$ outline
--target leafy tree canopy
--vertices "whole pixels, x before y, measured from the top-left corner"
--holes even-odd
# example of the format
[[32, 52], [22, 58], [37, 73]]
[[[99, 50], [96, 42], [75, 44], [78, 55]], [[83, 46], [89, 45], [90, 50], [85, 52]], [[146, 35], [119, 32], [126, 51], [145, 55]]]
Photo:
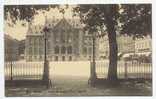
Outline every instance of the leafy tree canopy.
[[123, 9], [123, 13], [122, 11], [120, 18], [121, 23], [122, 23], [124, 24], [120, 27], [122, 28], [121, 30], [121, 34], [125, 34], [125, 33], [129, 35], [134, 35], [136, 37], [140, 37], [149, 35], [152, 36], [152, 15], [151, 4], [125, 4], [126, 5], [121, 5], [121, 9]]
[[107, 5], [99, 4], [93, 5], [89, 4], [91, 5], [80, 5], [73, 9], [75, 10], [76, 14], [80, 15], [81, 19], [81, 22], [85, 24], [85, 30], [94, 31], [102, 31], [102, 30], [107, 32], [106, 28], [105, 27], [108, 20], [112, 20], [115, 26], [116, 31], [117, 31], [121, 34], [125, 34], [136, 37], [140, 37], [144, 36], [149, 35], [151, 36], [152, 32], [151, 16], [152, 12], [151, 11], [151, 4], [124, 4], [120, 5], [114, 4], [105, 4]]
[[[102, 31], [97, 33], [104, 33], [105, 30], [106, 32], [106, 24], [105, 24], [108, 19], [108, 18], [112, 18], [116, 28], [116, 30], [120, 30], [119, 32], [122, 34], [126, 34], [136, 36], [134, 37], [139, 37], [149, 35], [151, 36], [152, 32], [152, 26], [151, 15], [152, 13], [151, 8], [151, 4], [125, 4], [113, 6], [110, 6], [113, 4], [88, 4], [84, 5], [79, 5], [76, 7], [75, 7], [73, 11], [77, 13], [74, 13], [80, 15], [81, 19], [81, 22], [85, 24], [85, 30], [89, 29], [89, 31]], [[19, 20], [31, 21], [36, 13], [37, 15], [39, 10], [43, 11], [43, 13], [50, 10], [50, 8], [55, 8], [57, 7], [60, 11], [60, 13], [64, 13], [64, 10], [59, 8], [59, 5], [5, 5], [4, 8], [4, 18], [8, 20], [9, 16], [13, 24], [16, 24], [16, 21]], [[65, 6], [68, 8], [68, 5]]]
[[[48, 11], [52, 8], [58, 8], [59, 11], [60, 9], [60, 13], [64, 13], [64, 9], [63, 9], [58, 5], [5, 5], [4, 8], [4, 16], [5, 20], [9, 19], [10, 18], [12, 23], [15, 24], [16, 24], [17, 20], [22, 20], [20, 21], [24, 20], [28, 22], [31, 22], [29, 21], [33, 20], [35, 14], [36, 16], [38, 13], [38, 11], [42, 11], [44, 14], [46, 10], [47, 11]], [[68, 7], [68, 5], [65, 5], [66, 10]]]

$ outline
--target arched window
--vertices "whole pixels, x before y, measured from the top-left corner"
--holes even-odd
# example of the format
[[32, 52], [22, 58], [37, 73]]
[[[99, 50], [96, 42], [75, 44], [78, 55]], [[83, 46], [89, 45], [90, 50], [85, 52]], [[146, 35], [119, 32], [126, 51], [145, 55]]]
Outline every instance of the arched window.
[[32, 52], [36, 55], [38, 51], [37, 46], [34, 46], [34, 52]]
[[59, 47], [57, 45], [55, 48], [55, 54], [59, 54]]
[[92, 47], [89, 47], [88, 50], [88, 52], [91, 56], [92, 52]]
[[31, 56], [32, 52], [32, 47], [29, 47], [29, 53]]
[[68, 54], [72, 54], [72, 46], [69, 46], [68, 49], [67, 53], [68, 51]]
[[31, 38], [29, 38], [29, 42], [31, 46], [33, 43], [33, 39]]
[[65, 32], [62, 32], [61, 34], [60, 41], [63, 43], [65, 43]]
[[63, 54], [65, 54], [66, 50], [67, 49], [63, 46], [62, 45], [61, 52]]
[[69, 61], [72, 61], [72, 56], [69, 56]]
[[87, 48], [85, 46], [83, 49], [83, 54], [87, 54]]
[[62, 61], [65, 61], [65, 56], [62, 56]]
[[54, 35], [55, 39], [54, 37], [54, 40], [57, 44], [59, 41], [59, 32], [55, 32]]
[[55, 61], [58, 61], [58, 56], [55, 56]]
[[72, 37], [71, 33], [68, 33], [67, 36], [67, 42], [70, 43], [72, 42]]

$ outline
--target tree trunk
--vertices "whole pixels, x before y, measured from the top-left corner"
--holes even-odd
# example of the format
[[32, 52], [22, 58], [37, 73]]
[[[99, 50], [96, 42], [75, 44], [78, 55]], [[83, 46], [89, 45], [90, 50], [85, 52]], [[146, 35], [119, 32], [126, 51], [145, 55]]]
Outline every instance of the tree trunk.
[[110, 6], [109, 6], [107, 10], [108, 12], [107, 11], [107, 16], [105, 17], [106, 19], [106, 26], [108, 34], [109, 46], [109, 65], [108, 76], [108, 80], [113, 81], [117, 80], [117, 57], [118, 49], [116, 37], [116, 30], [115, 26], [116, 20], [114, 18], [117, 12], [116, 5], [112, 5]]
[[109, 29], [108, 37], [109, 43], [109, 63], [108, 78], [110, 80], [114, 80], [112, 81], [117, 80], [117, 56], [118, 50], [117, 46], [116, 33], [114, 29], [112, 28], [113, 29]]

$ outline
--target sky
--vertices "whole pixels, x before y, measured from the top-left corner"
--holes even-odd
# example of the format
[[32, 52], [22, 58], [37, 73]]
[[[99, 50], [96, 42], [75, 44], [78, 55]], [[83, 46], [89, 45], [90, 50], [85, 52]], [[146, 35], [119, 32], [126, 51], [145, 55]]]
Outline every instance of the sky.
[[[18, 39], [16, 40], [21, 40], [25, 39], [28, 28], [28, 23], [24, 21], [18, 21], [17, 19], [17, 24], [13, 27], [11, 27], [6, 23], [11, 21], [7, 20], [5, 20], [4, 25], [4, 33], [12, 37], [13, 38]], [[63, 16], [60, 12], [59, 14], [59, 10], [56, 8], [51, 8], [50, 10], [45, 13], [45, 15], [40, 11], [39, 10], [39, 14], [34, 16], [34, 20], [33, 21], [34, 25], [44, 24], [45, 20], [45, 16], [47, 16], [47, 18], [51, 18], [55, 17], [58, 18], [62, 18]], [[72, 18], [73, 12], [72, 14], [72, 10], [73, 6], [69, 6], [69, 8], [65, 10], [65, 12], [64, 17], [67, 18]], [[26, 26], [25, 27], [20, 24], [25, 23], [26, 23]], [[64, 7], [64, 5], [60, 6], [63, 7]]]

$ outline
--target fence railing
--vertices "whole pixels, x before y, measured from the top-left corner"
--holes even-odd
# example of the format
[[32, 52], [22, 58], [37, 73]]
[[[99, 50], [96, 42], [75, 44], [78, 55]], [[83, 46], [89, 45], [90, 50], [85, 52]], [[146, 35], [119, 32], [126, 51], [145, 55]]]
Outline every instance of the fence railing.
[[[152, 77], [152, 63], [143, 63], [128, 61], [124, 62], [126, 61], [118, 61], [117, 70], [118, 79], [119, 78], [124, 78], [122, 79], [133, 78], [138, 78], [151, 79]], [[109, 61], [96, 61], [96, 73], [98, 78], [107, 78], [108, 75]]]
[[[44, 66], [43, 63], [44, 62], [6, 62], [5, 65], [5, 80], [17, 80], [34, 79], [42, 79]], [[118, 78], [124, 79], [131, 78], [140, 78], [151, 79], [152, 77], [152, 63], [144, 63], [132, 62], [118, 61], [117, 72]], [[90, 63], [88, 62], [78, 62], [80, 63], [74, 62], [70, 63], [66, 62], [61, 62], [63, 63], [57, 62], [58, 63], [52, 62], [49, 65], [50, 72], [49, 73], [50, 76], [61, 74], [62, 75], [68, 75], [68, 76], [76, 74], [74, 75], [89, 77], [90, 73], [89, 74], [90, 68]], [[108, 75], [109, 61], [96, 61], [96, 73], [98, 78], [107, 78]], [[76, 68], [78, 69], [75, 69]], [[69, 72], [70, 71], [72, 72]]]
[[5, 73], [5, 80], [17, 80], [32, 79], [42, 79], [43, 71], [43, 63], [31, 62], [24, 62], [26, 63], [22, 62], [6, 62], [5, 65], [5, 69], [4, 67]]

